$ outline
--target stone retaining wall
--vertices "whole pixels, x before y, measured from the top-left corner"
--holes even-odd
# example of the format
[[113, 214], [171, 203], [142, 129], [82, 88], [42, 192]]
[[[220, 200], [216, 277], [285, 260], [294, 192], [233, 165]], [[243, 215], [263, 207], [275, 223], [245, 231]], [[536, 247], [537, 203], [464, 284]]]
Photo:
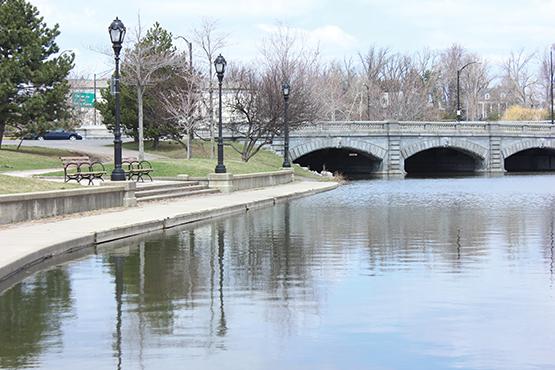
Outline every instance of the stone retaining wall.
[[135, 184], [125, 183], [126, 184], [80, 189], [62, 190], [31, 193], [7, 195], [0, 195], [0, 224], [6, 224], [74, 213], [84, 212], [102, 209], [122, 207], [130, 205], [127, 199], [134, 198]]
[[251, 189], [272, 186], [289, 183], [294, 180], [294, 173], [292, 169], [284, 169], [274, 172], [258, 173], [235, 175], [228, 173], [221, 174], [213, 173], [208, 176], [209, 187], [218, 189], [224, 193], [228, 192]]

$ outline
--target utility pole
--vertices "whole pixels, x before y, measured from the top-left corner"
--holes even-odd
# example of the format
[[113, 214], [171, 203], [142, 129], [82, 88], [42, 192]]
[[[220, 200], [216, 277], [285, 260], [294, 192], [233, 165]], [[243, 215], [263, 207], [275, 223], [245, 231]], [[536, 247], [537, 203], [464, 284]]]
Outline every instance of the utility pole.
[[188, 45], [189, 59], [189, 66], [191, 73], [193, 69], [192, 52], [192, 42], [189, 42], [185, 37], [181, 36], [176, 36], [175, 39], [179, 39], [177, 38], [184, 40], [187, 45]]
[[467, 67], [472, 64], [475, 64], [480, 62], [474, 61], [469, 63], [468, 63], [461, 68], [457, 70], [457, 112], [456, 110], [457, 121], [460, 122], [462, 117], [462, 114], [460, 102], [460, 73]]

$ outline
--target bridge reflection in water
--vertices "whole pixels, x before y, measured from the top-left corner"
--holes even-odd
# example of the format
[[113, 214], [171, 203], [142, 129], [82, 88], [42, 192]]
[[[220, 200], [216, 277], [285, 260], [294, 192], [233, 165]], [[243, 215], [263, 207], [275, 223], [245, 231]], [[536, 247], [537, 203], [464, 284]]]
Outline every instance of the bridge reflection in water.
[[468, 369], [555, 368], [552, 348], [554, 300], [554, 224], [555, 196], [551, 190], [552, 176], [515, 176], [511, 177], [423, 180], [354, 182], [335, 191], [265, 209], [130, 240], [125, 240], [98, 248], [97, 254], [32, 276], [0, 295], [0, 368], [90, 368], [155, 369], [164, 368], [241, 369], [334, 368], [401, 368], [442, 369], [458, 367]]

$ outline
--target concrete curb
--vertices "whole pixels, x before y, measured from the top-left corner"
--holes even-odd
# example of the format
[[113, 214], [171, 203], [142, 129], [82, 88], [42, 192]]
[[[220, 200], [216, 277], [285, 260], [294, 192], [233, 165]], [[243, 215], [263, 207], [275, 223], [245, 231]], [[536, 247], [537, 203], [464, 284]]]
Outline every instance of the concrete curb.
[[64, 254], [68, 254], [81, 249], [89, 247], [94, 245], [94, 235], [88, 235], [83, 237], [69, 240], [40, 249], [33, 252], [13, 263], [0, 267], [0, 283], [7, 279], [11, 279], [15, 276], [48, 260], [56, 256]]
[[102, 230], [77, 238], [70, 238], [62, 242], [36, 250], [17, 260], [4, 266], [0, 266], [0, 292], [7, 288], [6, 284], [9, 280], [13, 284], [19, 281], [18, 277], [24, 277], [29, 269], [39, 270], [38, 265], [48, 265], [48, 261], [54, 258], [61, 258], [77, 251], [102, 244], [135, 236], [163, 230], [186, 224], [243, 213], [253, 210], [272, 206], [292, 200], [332, 190], [338, 187], [339, 183], [330, 183], [329, 185], [314, 189], [292, 193], [285, 195], [253, 201], [247, 201], [234, 205], [193, 212], [186, 212], [175, 216], [162, 219], [156, 219], [134, 224]]

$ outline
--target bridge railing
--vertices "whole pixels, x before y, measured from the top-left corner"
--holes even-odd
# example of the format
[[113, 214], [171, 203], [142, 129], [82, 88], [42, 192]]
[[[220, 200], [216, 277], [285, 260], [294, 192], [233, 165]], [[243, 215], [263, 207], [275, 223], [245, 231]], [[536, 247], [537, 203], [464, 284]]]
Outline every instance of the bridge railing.
[[[427, 135], [434, 136], [443, 135], [447, 136], [468, 135], [485, 136], [493, 134], [501, 136], [528, 136], [555, 137], [555, 125], [551, 125], [549, 121], [494, 121], [490, 122], [478, 121], [449, 122], [433, 121], [325, 121], [294, 129], [290, 132], [292, 136], [355, 136], [374, 135], [378, 136], [385, 135]], [[197, 130], [196, 135], [206, 139], [210, 137], [209, 130]], [[223, 134], [226, 139], [238, 138], [229, 130], [224, 128]], [[279, 141], [279, 137], [274, 138]]]
[[555, 135], [555, 125], [551, 125], [549, 121], [497, 121], [493, 122], [475, 121], [453, 122], [429, 121], [341, 121], [331, 122], [321, 122], [308, 126], [296, 129], [291, 133], [296, 136], [331, 135], [383, 135], [388, 133], [402, 135], [410, 135], [414, 134], [423, 135], [487, 135], [492, 133], [499, 135], [529, 135], [548, 136]]

